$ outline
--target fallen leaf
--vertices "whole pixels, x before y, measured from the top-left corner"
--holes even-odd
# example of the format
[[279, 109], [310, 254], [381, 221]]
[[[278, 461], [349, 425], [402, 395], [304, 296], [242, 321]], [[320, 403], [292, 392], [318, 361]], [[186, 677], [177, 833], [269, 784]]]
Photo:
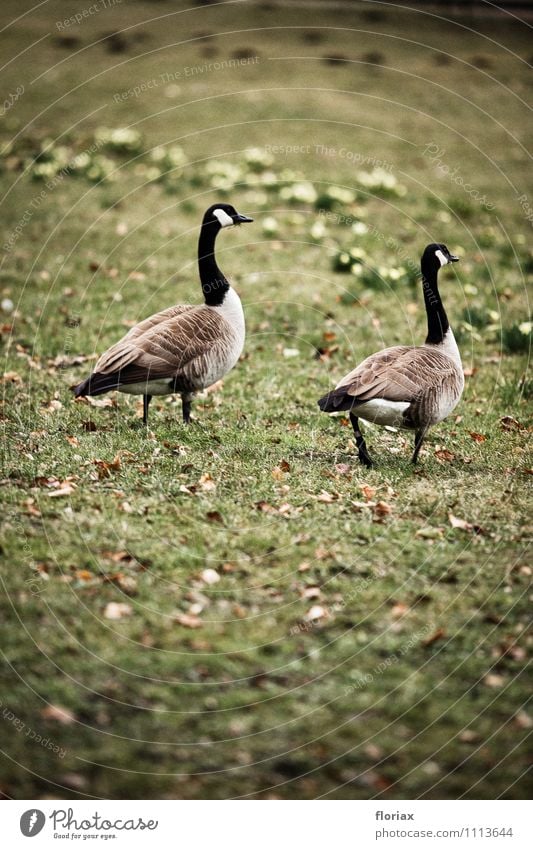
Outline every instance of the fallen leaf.
[[204, 473], [200, 478], [198, 482], [202, 490], [207, 491], [214, 491], [216, 488], [216, 483], [209, 473]]
[[459, 735], [459, 740], [464, 743], [468, 743], [471, 744], [475, 743], [480, 739], [480, 735], [476, 732], [469, 729], [464, 729]]
[[481, 443], [485, 441], [486, 440], [486, 436], [476, 432], [469, 432], [470, 437], [475, 441], [479, 443]]
[[513, 721], [519, 728], [524, 729], [529, 729], [533, 727], [533, 718], [523, 710], [520, 710], [515, 716]]
[[312, 586], [310, 587], [305, 587], [301, 593], [301, 597], [308, 599], [320, 598], [321, 594], [321, 589], [317, 586]]
[[73, 446], [76, 447], [80, 445], [78, 438], [74, 436], [66, 435], [65, 438], [68, 443]]
[[432, 633], [429, 637], [422, 641], [422, 645], [427, 647], [431, 645], [439, 640], [443, 639], [445, 636], [445, 632], [443, 628], [439, 628]]
[[394, 604], [391, 610], [391, 613], [394, 618], [400, 618], [404, 616], [409, 610], [409, 606], [403, 603], [399, 602]]
[[120, 456], [121, 455], [117, 454], [112, 461], [106, 461], [98, 459], [94, 460], [94, 464], [97, 468], [98, 476], [101, 479], [105, 478], [110, 476], [111, 472], [120, 470], [121, 466], [121, 461]]
[[317, 497], [317, 501], [324, 503], [331, 503], [335, 502], [339, 498], [338, 494], [332, 494], [325, 490], [321, 490], [321, 493]]
[[455, 516], [450, 513], [448, 517], [449, 519], [450, 525], [454, 528], [469, 531], [473, 530], [473, 525], [469, 522], [465, 520]]
[[311, 622], [313, 621], [317, 621], [328, 616], [327, 609], [320, 605], [314, 605], [307, 612], [304, 617], [305, 621]]
[[22, 379], [19, 374], [13, 371], [7, 371], [9, 372], [4, 372], [1, 379], [3, 383], [9, 383], [9, 382], [18, 384], [22, 383]]
[[224, 524], [223, 517], [219, 511], [209, 511], [206, 515], [207, 521], [214, 523]]
[[483, 681], [486, 686], [493, 688], [498, 688], [502, 687], [505, 683], [505, 678], [499, 674], [489, 673], [484, 677]]
[[132, 608], [130, 604], [119, 602], [111, 602], [106, 605], [104, 612], [104, 617], [111, 620], [119, 620], [132, 614]]
[[351, 468], [348, 464], [344, 463], [340, 463], [335, 465], [335, 470], [336, 470], [338, 474], [343, 475], [349, 474], [351, 470]]
[[447, 462], [452, 462], [457, 457], [454, 453], [446, 449], [439, 449], [434, 452], [437, 458]]
[[202, 626], [202, 621], [195, 615], [185, 613], [181, 613], [176, 618], [176, 622], [184, 627], [194, 629], [198, 628]]
[[290, 464], [284, 459], [282, 459], [279, 465], [282, 471], [287, 473], [290, 472]]
[[67, 496], [73, 493], [76, 489], [76, 485], [70, 482], [64, 484], [58, 488], [46, 494], [51, 498]]
[[378, 501], [373, 510], [376, 516], [383, 517], [389, 515], [392, 511], [392, 507], [384, 501]]
[[207, 568], [202, 571], [201, 576], [202, 581], [209, 585], [217, 584], [220, 580], [220, 574], [215, 570], [211, 568]]
[[500, 419], [500, 424], [502, 429], [506, 431], [519, 431], [525, 428], [519, 421], [514, 418], [510, 416], [505, 416]]
[[470, 377], [474, 376], [477, 372], [478, 371], [477, 367], [468, 367], [463, 369], [464, 376], [466, 377]]
[[360, 484], [359, 487], [366, 501], [371, 501], [374, 496], [376, 492], [376, 489], [372, 487], [367, 484]]
[[63, 725], [71, 725], [76, 721], [73, 713], [68, 709], [59, 705], [49, 704], [40, 711], [41, 716], [43, 719], [57, 722]]

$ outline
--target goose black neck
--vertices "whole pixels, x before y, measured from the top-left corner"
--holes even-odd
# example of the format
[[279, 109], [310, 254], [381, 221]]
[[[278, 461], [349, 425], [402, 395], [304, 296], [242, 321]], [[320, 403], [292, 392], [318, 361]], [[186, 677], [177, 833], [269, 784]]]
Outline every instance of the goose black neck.
[[199, 274], [206, 305], [219, 307], [223, 302], [230, 285], [228, 281], [216, 263], [215, 254], [215, 240], [220, 228], [214, 223], [203, 223], [201, 228], [198, 246], [198, 262]]
[[426, 340], [426, 344], [441, 344], [446, 333], [449, 327], [448, 319], [439, 292], [437, 279], [438, 269], [432, 261], [423, 258], [421, 266], [422, 276], [422, 282], [428, 326], [428, 334]]

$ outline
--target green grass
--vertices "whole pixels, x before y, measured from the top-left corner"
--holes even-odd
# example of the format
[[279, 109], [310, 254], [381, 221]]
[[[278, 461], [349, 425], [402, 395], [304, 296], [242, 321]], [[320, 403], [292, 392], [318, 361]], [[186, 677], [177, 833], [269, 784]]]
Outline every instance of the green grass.
[[[299, 10], [275, 11], [262, 4], [197, 8], [165, 19], [182, 4], [128, 2], [129, 40], [121, 53], [92, 42], [125, 24], [120, 5], [67, 30], [79, 44], [58, 44], [56, 26], [80, 6], [56, 1], [13, 24], [6, 60], [48, 32], [52, 34], [4, 70], [5, 91], [26, 90], [4, 118], [3, 152], [2, 244], [31, 212], [0, 265], [5, 376], [2, 393], [4, 530], [2, 579], [1, 790], [7, 797], [256, 798], [526, 798], [530, 718], [527, 705], [530, 471], [531, 389], [526, 285], [531, 276], [530, 225], [517, 198], [525, 192], [525, 60], [531, 51], [525, 27], [481, 20], [471, 29], [398, 10], [369, 19], [364, 7], [314, 14], [307, 28]], [[92, 356], [116, 340], [132, 322], [175, 302], [200, 300], [195, 264], [198, 224], [204, 208], [222, 196], [255, 218], [255, 224], [219, 236], [219, 261], [243, 296], [248, 330], [245, 354], [222, 388], [195, 401], [193, 426], [184, 429], [177, 399], [153, 399], [149, 432], [139, 429], [139, 401], [122, 395], [103, 407], [73, 402], [68, 387], [90, 371]], [[431, 432], [416, 470], [408, 464], [411, 447], [404, 435], [366, 427], [368, 444], [378, 464], [369, 472], [357, 464], [348, 422], [320, 415], [315, 401], [362, 357], [387, 344], [424, 339], [424, 312], [413, 269], [425, 244], [436, 239], [462, 255], [461, 264], [442, 273], [442, 292], [451, 320], [458, 327], [467, 379], [462, 402], [449, 420]], [[102, 129], [129, 126], [142, 134], [134, 152], [98, 147], [98, 172], [69, 173], [47, 191], [34, 158], [48, 145], [47, 162], [88, 151]], [[491, 207], [472, 199], [423, 151], [437, 144], [441, 162], [460, 172]], [[186, 75], [185, 69], [229, 58], [246, 48], [260, 59], [252, 64]], [[365, 270], [334, 271], [339, 251], [363, 250]], [[118, 103], [113, 95], [163, 74], [177, 78]], [[301, 145], [300, 153], [273, 152], [271, 164], [247, 158], [246, 149]], [[393, 190], [366, 185], [378, 159], [395, 179]], [[182, 147], [185, 163], [159, 159], [149, 152], [157, 145]], [[106, 618], [110, 602], [128, 605], [121, 619]], [[11, 0], [2, 6], [6, 22], [21, 12]], [[329, 63], [320, 58], [336, 54], [353, 61]], [[455, 58], [442, 65], [443, 42]]]

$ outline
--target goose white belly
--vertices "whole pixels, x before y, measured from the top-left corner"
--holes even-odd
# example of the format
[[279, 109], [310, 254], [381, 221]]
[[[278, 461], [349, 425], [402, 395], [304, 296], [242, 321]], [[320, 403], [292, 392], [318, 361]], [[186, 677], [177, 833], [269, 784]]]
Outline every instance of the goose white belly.
[[392, 401], [380, 398], [376, 398], [368, 401], [362, 402], [353, 407], [351, 411], [353, 414], [369, 422], [384, 426], [399, 427], [405, 427], [403, 416], [404, 411], [410, 406], [410, 402], [404, 402]]

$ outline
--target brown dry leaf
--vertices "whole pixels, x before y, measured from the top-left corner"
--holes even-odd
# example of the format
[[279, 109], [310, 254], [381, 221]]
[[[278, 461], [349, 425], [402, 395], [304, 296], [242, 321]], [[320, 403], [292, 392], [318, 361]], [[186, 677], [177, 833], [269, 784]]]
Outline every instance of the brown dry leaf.
[[271, 474], [272, 478], [275, 480], [279, 481], [284, 479], [285, 475], [284, 473], [279, 466], [277, 466], [272, 469]]
[[78, 438], [74, 436], [66, 435], [65, 438], [68, 443], [73, 446], [76, 447], [80, 445]]
[[207, 521], [214, 523], [224, 524], [223, 517], [219, 511], [209, 511], [206, 515]]
[[475, 441], [479, 443], [481, 443], [485, 441], [486, 440], [486, 436], [476, 432], [469, 432], [470, 437]]
[[68, 709], [59, 705], [49, 704], [40, 711], [41, 716], [43, 719], [57, 722], [63, 725], [71, 725], [76, 721], [73, 713]]
[[422, 645], [427, 647], [444, 638], [445, 636], [445, 630], [442, 628], [437, 628], [432, 634], [422, 641]]
[[533, 719], [526, 711], [522, 710], [515, 715], [513, 722], [520, 728], [523, 729], [529, 729], [533, 727]]
[[18, 384], [22, 383], [22, 379], [19, 374], [13, 371], [9, 371], [3, 373], [1, 380], [4, 383], [14, 383]]
[[220, 581], [220, 575], [216, 570], [211, 568], [206, 568], [201, 573], [201, 577], [202, 581], [208, 585], [214, 585]]
[[62, 409], [63, 405], [60, 401], [56, 399], [52, 399], [46, 406], [41, 407], [41, 413], [51, 413], [56, 412], [61, 409]]
[[360, 488], [362, 494], [366, 501], [371, 501], [374, 496], [376, 492], [376, 489], [367, 484], [363, 483], [365, 484], [360, 484], [359, 488]]
[[87, 581], [93, 580], [96, 576], [88, 570], [77, 570], [75, 575], [78, 580], [86, 582]]
[[320, 605], [314, 605], [307, 612], [304, 617], [304, 620], [308, 622], [318, 621], [319, 620], [327, 617], [328, 615], [327, 609]]
[[69, 482], [65, 482], [59, 486], [59, 488], [55, 489], [51, 492], [47, 493], [48, 497], [60, 497], [67, 496], [71, 494], [75, 491], [76, 487], [75, 483]]
[[447, 462], [451, 462], [455, 460], [456, 456], [454, 453], [446, 449], [435, 450], [435, 456], [439, 459]]
[[95, 466], [97, 467], [98, 477], [102, 479], [110, 476], [111, 472], [120, 470], [121, 466], [121, 461], [120, 454], [117, 454], [112, 461], [106, 461], [98, 459], [93, 461]]
[[498, 674], [493, 673], [489, 673], [484, 677], [483, 681], [486, 686], [493, 688], [498, 688], [502, 687], [505, 683], [505, 678]]
[[519, 421], [514, 418], [510, 416], [505, 416], [500, 419], [500, 425], [503, 430], [508, 431], [519, 431], [524, 429], [524, 427]]
[[284, 459], [282, 459], [279, 465], [280, 469], [284, 472], [286, 473], [290, 472], [290, 464]]
[[209, 473], [204, 473], [200, 478], [198, 482], [200, 486], [203, 491], [214, 491], [216, 488], [216, 483], [212, 477]]
[[195, 629], [201, 627], [203, 623], [196, 615], [189, 614], [185, 613], [182, 613], [176, 616], [176, 622], [184, 627]]
[[469, 531], [473, 530], [473, 525], [469, 522], [465, 520], [455, 516], [449, 512], [449, 516], [448, 516], [450, 524], [453, 528]]
[[476, 732], [470, 729], [464, 729], [459, 735], [459, 740], [464, 743], [473, 744], [480, 740], [480, 735]]
[[466, 377], [470, 377], [474, 376], [477, 372], [478, 371], [477, 367], [468, 367], [463, 369], [464, 376]]
[[396, 602], [391, 609], [391, 613], [394, 618], [400, 618], [404, 616], [409, 610], [409, 606], [400, 602]]
[[338, 493], [330, 493], [325, 490], [321, 490], [321, 493], [317, 497], [317, 501], [324, 503], [332, 503], [338, 500], [339, 496]]
[[119, 602], [111, 602], [106, 605], [104, 612], [104, 617], [111, 620], [119, 620], [132, 614], [132, 608], [130, 604]]
[[301, 592], [301, 597], [307, 599], [313, 599], [321, 597], [321, 589], [317, 586], [312, 586], [310, 587], [305, 587]]
[[275, 508], [263, 500], [262, 500], [255, 503], [255, 508], [261, 512], [268, 513], [275, 512]]
[[375, 504], [373, 510], [374, 514], [379, 517], [383, 517], [392, 513], [392, 507], [384, 501], [380, 501]]

